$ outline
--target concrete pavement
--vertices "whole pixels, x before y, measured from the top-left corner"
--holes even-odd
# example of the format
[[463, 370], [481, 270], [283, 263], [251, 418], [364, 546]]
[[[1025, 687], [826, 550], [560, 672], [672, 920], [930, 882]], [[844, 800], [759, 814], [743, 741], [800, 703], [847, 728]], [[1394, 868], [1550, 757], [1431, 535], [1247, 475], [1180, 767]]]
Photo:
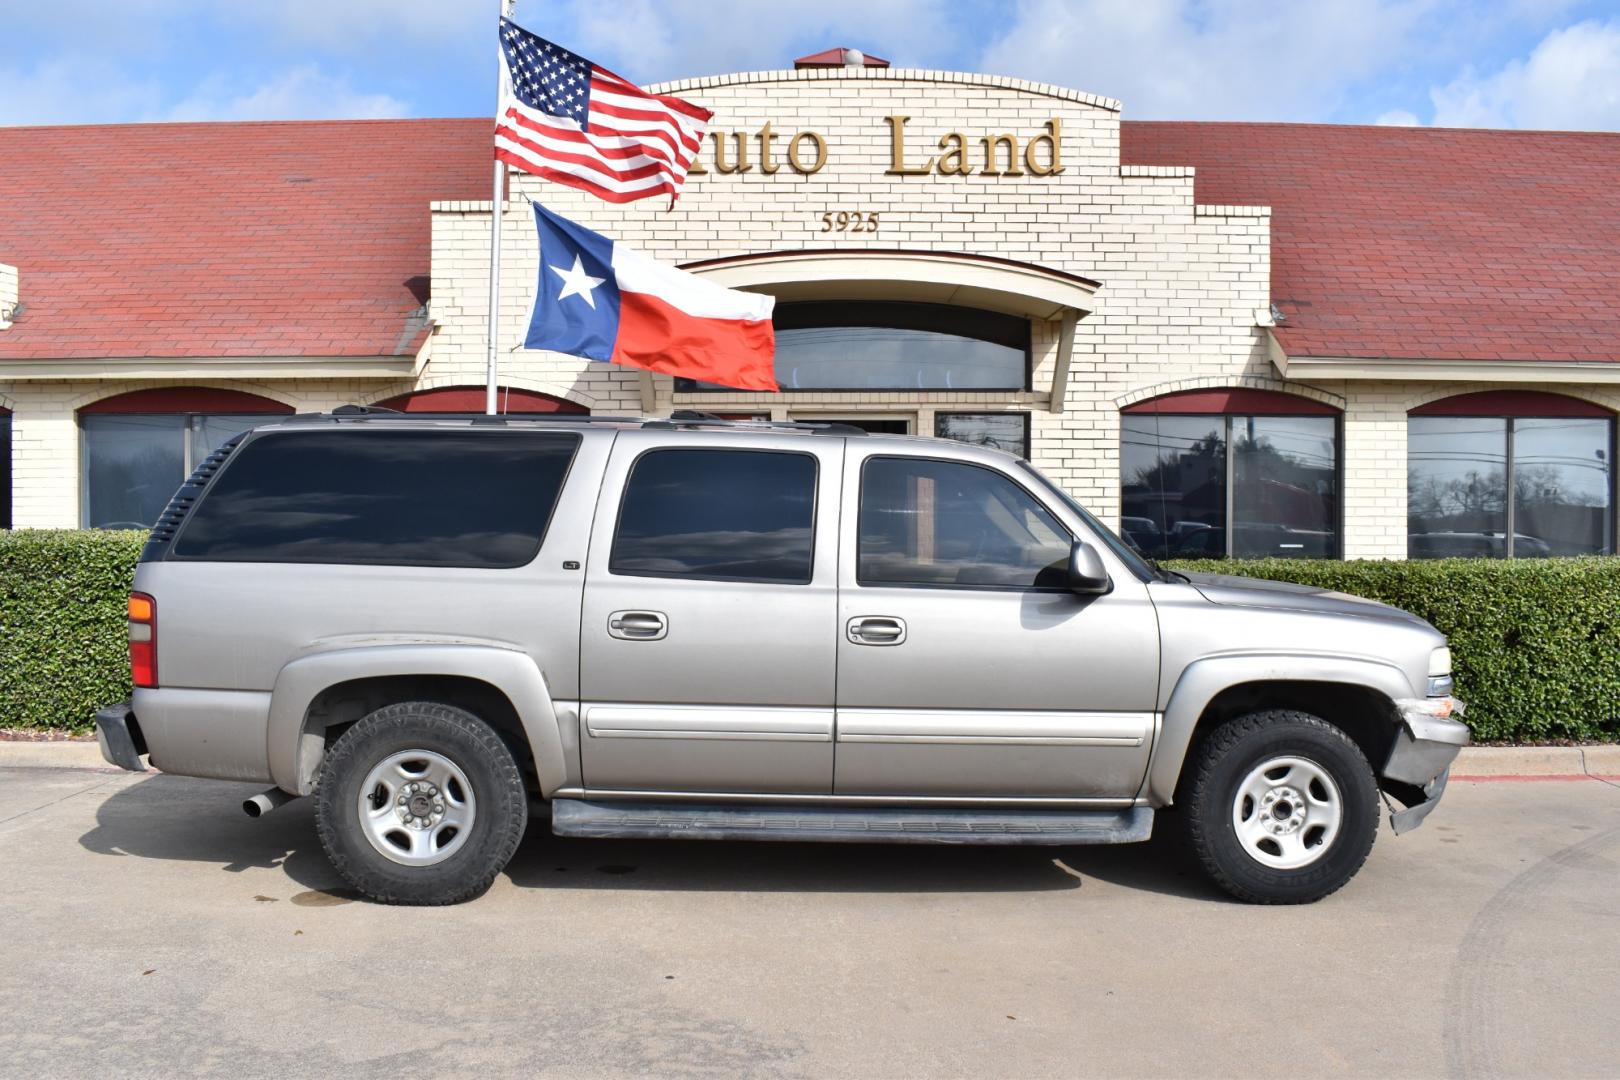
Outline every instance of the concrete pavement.
[[1424, 829], [1397, 839], [1384, 830], [1363, 873], [1341, 893], [1309, 908], [1255, 908], [1229, 902], [1206, 884], [1169, 827], [1145, 846], [1083, 849], [976, 849], [564, 841], [533, 827], [511, 870], [484, 899], [453, 909], [388, 909], [348, 899], [320, 851], [306, 800], [253, 822], [238, 810], [247, 786], [89, 770], [0, 768], [0, 899], [6, 919], [0, 967], [0, 1075], [431, 1075], [435, 1074], [901, 1076], [1606, 1076], [1620, 1073], [1620, 787], [1597, 780], [1455, 782]]

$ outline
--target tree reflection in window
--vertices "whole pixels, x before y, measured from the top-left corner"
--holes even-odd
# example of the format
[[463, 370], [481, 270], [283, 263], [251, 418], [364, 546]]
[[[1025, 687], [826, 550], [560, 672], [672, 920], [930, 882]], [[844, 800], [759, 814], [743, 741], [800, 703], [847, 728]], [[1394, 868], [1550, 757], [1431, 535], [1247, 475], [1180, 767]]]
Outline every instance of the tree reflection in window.
[[1337, 418], [1328, 416], [1176, 415], [1149, 413], [1122, 416], [1122, 534], [1140, 551], [1154, 557], [1223, 557], [1229, 552], [1239, 557], [1335, 557], [1339, 548], [1339, 507], [1337, 469]]
[[1412, 416], [1408, 423], [1408, 555], [1413, 558], [1466, 557], [1533, 557], [1612, 553], [1612, 419], [1578, 417], [1513, 418], [1452, 416]]

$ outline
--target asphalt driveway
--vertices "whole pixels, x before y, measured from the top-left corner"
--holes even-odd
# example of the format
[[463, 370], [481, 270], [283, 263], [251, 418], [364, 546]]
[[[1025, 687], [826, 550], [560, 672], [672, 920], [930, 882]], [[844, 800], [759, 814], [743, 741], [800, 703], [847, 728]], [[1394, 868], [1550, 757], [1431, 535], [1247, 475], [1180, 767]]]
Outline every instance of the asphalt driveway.
[[1600, 782], [1457, 782], [1423, 830], [1397, 839], [1384, 830], [1363, 873], [1341, 893], [1312, 907], [1264, 909], [1234, 904], [1205, 884], [1171, 829], [1135, 848], [977, 849], [564, 841], [535, 826], [509, 872], [484, 899], [455, 909], [385, 909], [346, 897], [320, 851], [306, 800], [254, 822], [239, 812], [246, 786], [82, 770], [0, 768], [0, 1007], [0, 1074], [17, 1075], [423, 1076], [488, 1073], [536, 1075], [1041, 1076], [1616, 1076], [1620, 1067], [1620, 787]]

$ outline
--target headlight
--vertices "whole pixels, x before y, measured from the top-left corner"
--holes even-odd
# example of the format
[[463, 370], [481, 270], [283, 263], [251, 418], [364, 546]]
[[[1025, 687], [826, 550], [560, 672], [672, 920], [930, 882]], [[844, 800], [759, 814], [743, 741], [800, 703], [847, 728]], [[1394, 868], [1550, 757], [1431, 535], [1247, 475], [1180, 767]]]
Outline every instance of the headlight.
[[1452, 659], [1449, 647], [1444, 646], [1432, 650], [1428, 668], [1427, 696], [1431, 698], [1445, 697], [1451, 694], [1454, 688], [1454, 681], [1452, 677]]
[[1463, 702], [1449, 696], [1435, 698], [1417, 699], [1398, 699], [1395, 704], [1403, 719], [1409, 723], [1427, 718], [1444, 719], [1463, 716], [1466, 710]]

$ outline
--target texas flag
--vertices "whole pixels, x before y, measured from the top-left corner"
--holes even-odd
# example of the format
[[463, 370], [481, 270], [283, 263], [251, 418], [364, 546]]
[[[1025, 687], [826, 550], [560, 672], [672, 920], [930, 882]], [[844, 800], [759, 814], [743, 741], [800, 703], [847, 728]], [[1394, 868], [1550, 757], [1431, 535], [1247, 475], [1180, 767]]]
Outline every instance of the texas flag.
[[548, 350], [746, 390], [778, 391], [774, 370], [774, 332], [771, 320], [774, 297], [727, 289], [660, 262], [534, 204], [534, 208], [540, 244], [539, 282], [524, 347]]

